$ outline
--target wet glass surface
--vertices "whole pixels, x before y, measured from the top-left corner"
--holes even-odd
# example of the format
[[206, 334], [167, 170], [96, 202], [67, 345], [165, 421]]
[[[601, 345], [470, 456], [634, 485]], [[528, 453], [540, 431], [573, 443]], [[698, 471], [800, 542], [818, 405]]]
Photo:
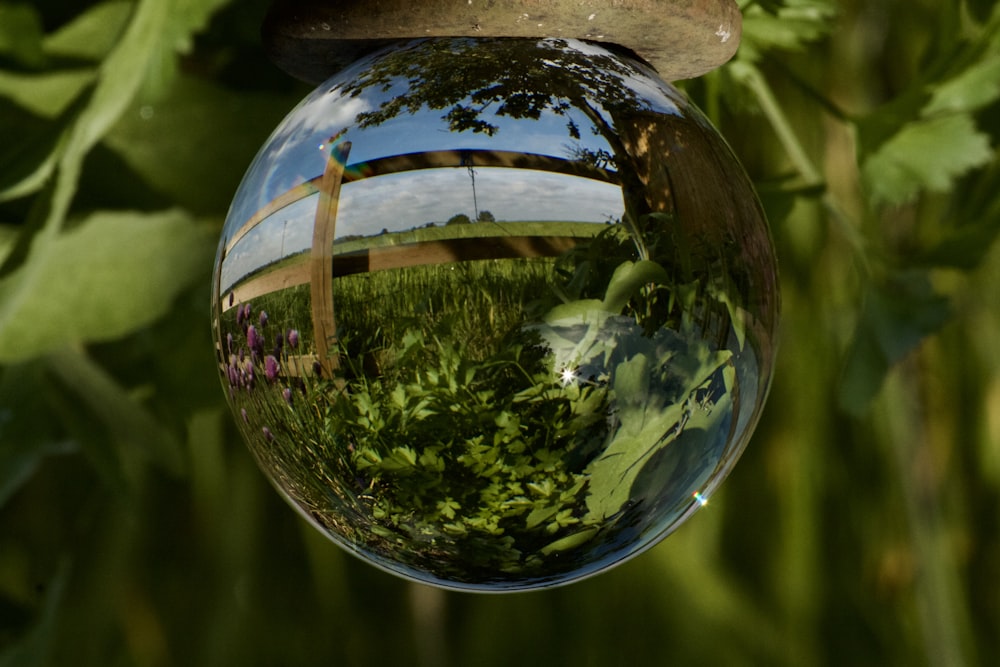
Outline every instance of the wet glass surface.
[[770, 382], [778, 304], [775, 263], [767, 226], [746, 175], [719, 135], [681, 95], [639, 62], [592, 44], [565, 40], [455, 39], [418, 42], [365, 59], [323, 84], [291, 113], [262, 148], [237, 193], [220, 242], [212, 301], [219, 371], [237, 422], [262, 469], [293, 506], [336, 542], [379, 567], [426, 583], [469, 590], [516, 590], [561, 584], [600, 571], [650, 547], [706, 502], [743, 450], [756, 422]]

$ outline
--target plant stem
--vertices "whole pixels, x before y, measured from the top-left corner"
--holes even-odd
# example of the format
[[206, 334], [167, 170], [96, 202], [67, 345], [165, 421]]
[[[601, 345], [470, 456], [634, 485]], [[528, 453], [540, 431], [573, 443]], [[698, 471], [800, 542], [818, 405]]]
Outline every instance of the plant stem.
[[[730, 66], [734, 77], [747, 86], [756, 97], [761, 109], [767, 118], [793, 165], [804, 180], [803, 189], [825, 186], [824, 178], [807, 154], [805, 149], [779, 105], [771, 89], [758, 68], [751, 64], [741, 61], [736, 61]], [[823, 205], [831, 221], [836, 225], [850, 245], [859, 264], [859, 268], [867, 275], [871, 275], [871, 267], [864, 237], [832, 196], [827, 191], [822, 198]]]
[[954, 548], [941, 515], [941, 495], [938, 483], [930, 469], [931, 456], [925, 423], [927, 417], [920, 403], [920, 381], [916, 358], [911, 357], [889, 376], [883, 394], [885, 438], [891, 447], [907, 517], [917, 569], [914, 594], [922, 627], [923, 648], [929, 665], [949, 666], [969, 664], [963, 630], [970, 627], [955, 561]]
[[757, 67], [744, 61], [736, 61], [730, 65], [732, 74], [751, 90], [757, 99], [761, 109], [776, 133], [779, 140], [793, 164], [808, 186], [822, 185], [824, 178], [812, 162], [781, 109], [772, 91]]
[[443, 590], [412, 582], [408, 587], [409, 599], [415, 635], [415, 643], [417, 654], [417, 664], [421, 667], [446, 667], [449, 663], [447, 651], [446, 622], [446, 594]]

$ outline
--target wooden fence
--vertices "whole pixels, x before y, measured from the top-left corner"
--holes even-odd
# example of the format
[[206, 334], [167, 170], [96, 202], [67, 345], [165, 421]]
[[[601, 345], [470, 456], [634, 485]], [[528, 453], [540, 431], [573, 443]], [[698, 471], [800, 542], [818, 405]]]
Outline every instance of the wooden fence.
[[[263, 295], [309, 283], [312, 303], [312, 324], [317, 354], [297, 356], [288, 360], [286, 369], [290, 375], [309, 375], [317, 363], [326, 377], [331, 377], [339, 364], [337, 356], [329, 353], [336, 342], [332, 281], [338, 277], [360, 273], [423, 265], [475, 260], [557, 256], [580, 242], [581, 238], [570, 236], [490, 236], [433, 240], [372, 248], [337, 254], [333, 254], [338, 203], [343, 184], [381, 175], [421, 169], [476, 166], [530, 169], [575, 176], [615, 184], [619, 183], [616, 172], [577, 161], [530, 153], [488, 150], [443, 150], [399, 155], [347, 165], [352, 143], [344, 142], [330, 147], [325, 168], [321, 175], [283, 193], [260, 209], [227, 240], [214, 276], [213, 312], [217, 325], [230, 308]], [[225, 295], [221, 294], [221, 268], [225, 257], [248, 232], [286, 206], [318, 192], [319, 196], [314, 221], [311, 249], [297, 263], [284, 263], [237, 282]], [[220, 368], [224, 371], [229, 363], [220, 339], [216, 344]]]

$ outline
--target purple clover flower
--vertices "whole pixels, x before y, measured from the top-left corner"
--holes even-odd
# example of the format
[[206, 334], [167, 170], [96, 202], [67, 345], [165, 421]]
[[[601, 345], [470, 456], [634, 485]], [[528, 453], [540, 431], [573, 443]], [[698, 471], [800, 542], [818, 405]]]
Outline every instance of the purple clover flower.
[[247, 330], [246, 336], [247, 338], [247, 346], [252, 350], [257, 350], [262, 344], [262, 338], [258, 333], [256, 327], [250, 325]]
[[243, 318], [249, 323], [252, 314], [251, 303], [244, 304], [244, 309]]
[[274, 355], [269, 355], [264, 359], [265, 369], [265, 374], [268, 380], [272, 382], [276, 380], [279, 370], [279, 364], [277, 359]]
[[282, 395], [284, 399], [290, 407], [292, 404], [292, 390], [289, 386], [283, 389]]
[[244, 318], [244, 310], [242, 305], [237, 305], [236, 320], [237, 326], [242, 325]]
[[273, 441], [274, 437], [272, 433], [268, 427], [264, 426], [263, 428], [262, 426], [262, 432], [265, 438], [269, 441]]
[[299, 339], [299, 332], [295, 329], [289, 329], [286, 335], [289, 347], [294, 349], [298, 347]]
[[229, 294], [228, 299], [228, 303], [229, 307], [232, 307], [234, 302], [234, 293], [232, 290]]
[[259, 323], [262, 328], [265, 327], [269, 319], [266, 311], [262, 310], [259, 315]]

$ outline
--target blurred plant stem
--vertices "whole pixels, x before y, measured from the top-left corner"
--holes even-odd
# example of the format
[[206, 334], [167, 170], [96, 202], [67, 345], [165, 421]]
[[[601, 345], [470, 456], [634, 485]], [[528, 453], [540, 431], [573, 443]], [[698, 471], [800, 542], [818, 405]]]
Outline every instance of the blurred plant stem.
[[450, 664], [447, 650], [448, 638], [446, 630], [447, 621], [446, 612], [447, 594], [443, 590], [412, 582], [408, 587], [408, 597], [414, 632], [414, 645], [417, 653], [415, 664], [421, 667], [446, 667]]
[[[737, 60], [728, 65], [732, 76], [750, 91], [775, 134], [801, 181], [796, 187], [802, 193], [813, 191], [822, 194], [820, 198], [828, 218], [841, 233], [853, 252], [858, 266], [866, 275], [870, 274], [869, 258], [865, 241], [858, 227], [832, 193], [828, 191], [826, 179], [809, 154], [793, 125], [759, 67], [743, 60]], [[820, 106], [829, 112], [838, 121], [847, 123], [851, 119], [843, 113], [836, 111], [836, 106], [827, 101]], [[718, 91], [710, 89], [708, 98], [714, 107], [718, 105]], [[717, 78], [709, 76], [707, 82], [716, 82], [713, 88], [717, 87]], [[821, 96], [813, 93], [811, 98], [823, 100]]]
[[49, 354], [50, 369], [106, 426], [111, 442], [107, 442], [102, 438], [97, 439], [97, 447], [106, 448], [117, 446], [117, 450], [105, 452], [105, 456], [117, 461], [122, 466], [138, 450], [173, 474], [181, 474], [184, 465], [179, 443], [134, 396], [100, 365], [93, 360], [81, 346], [72, 346]]
[[737, 60], [729, 65], [730, 73], [753, 93], [761, 111], [765, 116], [775, 132], [790, 161], [801, 177], [806, 188], [821, 185], [825, 180], [807, 153], [764, 76], [756, 66], [742, 60]]
[[927, 372], [921, 366], [922, 354], [909, 355], [887, 379], [883, 392], [876, 405], [881, 417], [876, 423], [883, 429], [882, 440], [888, 445], [902, 495], [916, 570], [913, 592], [922, 628], [921, 634], [928, 665], [947, 667], [975, 664], [967, 629], [972, 627], [967, 599], [961, 585], [956, 559], [954, 533], [944, 521], [946, 471], [938, 469], [936, 457], [928, 433], [929, 419], [924, 392], [928, 391]]

